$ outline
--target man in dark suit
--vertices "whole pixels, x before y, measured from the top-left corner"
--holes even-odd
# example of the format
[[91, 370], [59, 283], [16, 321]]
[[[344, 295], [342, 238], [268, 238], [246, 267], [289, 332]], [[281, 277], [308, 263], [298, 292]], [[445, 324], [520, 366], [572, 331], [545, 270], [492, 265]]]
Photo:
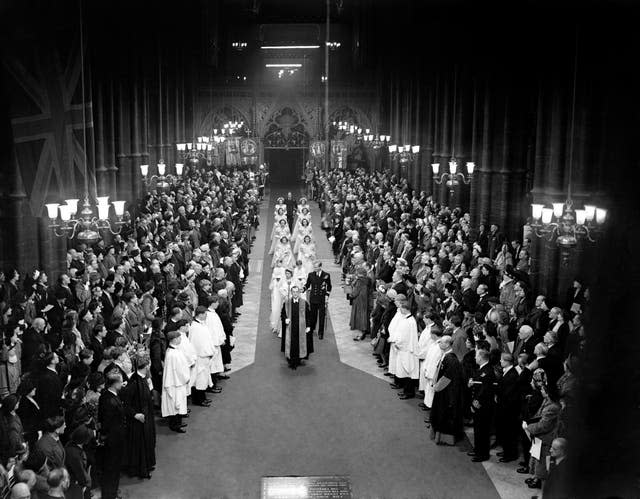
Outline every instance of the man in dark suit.
[[473, 395], [472, 406], [474, 425], [474, 451], [469, 453], [473, 462], [480, 462], [488, 460], [490, 456], [490, 447], [491, 425], [493, 415], [495, 407], [495, 386], [496, 378], [492, 367], [489, 363], [489, 353], [484, 350], [476, 349], [475, 360], [479, 367], [474, 377], [469, 380], [469, 385], [474, 388]]
[[551, 447], [549, 452], [551, 457], [551, 464], [548, 477], [544, 484], [543, 491], [543, 497], [546, 499], [566, 499], [572, 496], [570, 484], [570, 471], [567, 461], [567, 441], [563, 438], [557, 438], [552, 441]]
[[318, 329], [318, 335], [319, 339], [323, 339], [324, 333], [324, 328], [326, 305], [330, 293], [332, 288], [330, 275], [322, 270], [322, 264], [319, 260], [314, 263], [314, 271], [308, 274], [307, 280], [305, 285], [304, 290], [309, 292], [308, 302], [310, 306], [310, 313], [311, 329], [312, 335], [319, 320]]
[[296, 200], [293, 197], [291, 192], [288, 192], [287, 197], [285, 201], [287, 219], [290, 230], [294, 229], [293, 228], [293, 224], [294, 218], [296, 212], [297, 204]]
[[24, 371], [30, 371], [37, 354], [41, 349], [45, 349], [45, 343], [46, 345], [44, 334], [46, 326], [45, 320], [40, 317], [33, 320], [32, 326], [25, 331], [22, 337], [22, 358], [21, 360]]
[[497, 422], [496, 427], [498, 439], [503, 449], [501, 453], [498, 453], [500, 462], [509, 462], [518, 458], [518, 441], [520, 425], [521, 391], [521, 383], [519, 374], [514, 365], [514, 357], [508, 353], [502, 353], [500, 362], [503, 370], [503, 374], [498, 383], [497, 394]]
[[57, 371], [57, 367], [59, 363], [58, 355], [54, 352], [49, 351], [40, 355], [39, 360], [43, 369], [36, 381], [36, 390], [35, 399], [40, 409], [42, 420], [60, 415], [62, 411], [61, 407], [62, 403], [63, 384]]
[[518, 358], [521, 353], [527, 353], [531, 359], [533, 358], [534, 350], [538, 341], [534, 334], [533, 328], [528, 325], [522, 325], [519, 330], [517, 339], [515, 341], [513, 352], [514, 358]]
[[475, 312], [480, 312], [485, 316], [491, 308], [491, 304], [489, 303], [489, 299], [488, 288], [486, 284], [479, 284], [476, 290], [478, 297], [475, 307]]
[[118, 495], [118, 489], [124, 449], [126, 443], [125, 420], [125, 410], [118, 393], [122, 387], [123, 383], [121, 374], [115, 371], [106, 373], [106, 380], [105, 389], [100, 396], [98, 412], [102, 438], [104, 442], [102, 489], [102, 498], [107, 499], [117, 499]]

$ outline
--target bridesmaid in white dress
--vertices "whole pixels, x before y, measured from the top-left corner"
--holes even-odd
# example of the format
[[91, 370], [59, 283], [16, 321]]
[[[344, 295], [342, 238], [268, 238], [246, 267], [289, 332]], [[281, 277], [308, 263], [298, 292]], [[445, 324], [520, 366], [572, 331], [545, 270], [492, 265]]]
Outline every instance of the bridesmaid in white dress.
[[283, 236], [274, 248], [274, 252], [272, 262], [272, 269], [278, 261], [282, 261], [282, 266], [286, 269], [290, 269], [294, 267], [294, 259], [292, 250], [289, 241], [288, 237]]
[[269, 254], [273, 254], [277, 245], [282, 238], [285, 237], [290, 240], [291, 234], [287, 223], [286, 216], [282, 219], [280, 219], [278, 223], [274, 225], [271, 237], [271, 245], [270, 249]]
[[298, 260], [300, 260], [307, 273], [307, 274], [313, 271], [313, 263], [316, 259], [316, 248], [315, 244], [311, 239], [309, 235], [305, 236], [303, 241], [300, 245], [297, 255]]
[[286, 205], [283, 197], [279, 197], [276, 202], [275, 209], [275, 213], [278, 213], [279, 210], [282, 209], [286, 212]]
[[270, 321], [271, 331], [275, 334], [279, 334], [281, 331], [281, 311], [283, 304], [283, 297], [281, 291], [281, 285], [285, 278], [285, 270], [282, 261], [278, 261], [273, 271], [271, 281], [269, 287], [271, 291], [271, 308]]
[[298, 227], [294, 234], [294, 254], [297, 254], [301, 245], [306, 237], [310, 238], [313, 243], [314, 238], [313, 235], [313, 229], [307, 219], [302, 219], [301, 223]]
[[301, 225], [304, 220], [308, 220], [307, 221], [310, 226], [311, 222], [311, 215], [310, 211], [307, 207], [303, 207], [299, 213], [298, 214], [296, 221], [294, 225], [292, 234], [295, 234], [298, 229], [299, 229]]

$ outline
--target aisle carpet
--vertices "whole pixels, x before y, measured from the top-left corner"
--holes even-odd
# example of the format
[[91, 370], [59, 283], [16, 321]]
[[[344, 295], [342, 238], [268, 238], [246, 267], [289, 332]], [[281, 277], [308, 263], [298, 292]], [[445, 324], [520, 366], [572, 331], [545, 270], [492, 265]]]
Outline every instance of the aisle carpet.
[[[166, 499], [189, 498], [259, 498], [261, 476], [302, 475], [350, 475], [355, 498], [430, 498], [497, 498], [498, 494], [481, 465], [472, 463], [461, 449], [435, 446], [430, 440], [423, 423], [423, 412], [416, 410], [415, 401], [399, 401], [386, 382], [341, 363], [330, 323], [322, 341], [315, 338], [315, 353], [307, 364], [295, 371], [289, 370], [280, 351], [280, 341], [269, 330], [269, 259], [267, 243], [264, 249], [264, 265], [255, 363], [239, 371], [223, 384], [224, 393], [213, 396], [214, 406], [208, 409], [194, 407], [189, 422], [188, 433], [184, 435], [171, 434], [165, 426], [158, 429], [158, 466], [151, 480], [122, 483], [124, 497]], [[273, 223], [273, 206], [275, 198], [286, 193], [286, 189], [271, 190], [271, 205], [260, 211], [269, 217], [261, 220], [261, 230], [269, 231]], [[262, 249], [255, 246], [252, 257], [256, 258]], [[334, 283], [334, 292], [340, 293], [339, 283]], [[322, 259], [331, 258], [330, 254], [319, 254]]]

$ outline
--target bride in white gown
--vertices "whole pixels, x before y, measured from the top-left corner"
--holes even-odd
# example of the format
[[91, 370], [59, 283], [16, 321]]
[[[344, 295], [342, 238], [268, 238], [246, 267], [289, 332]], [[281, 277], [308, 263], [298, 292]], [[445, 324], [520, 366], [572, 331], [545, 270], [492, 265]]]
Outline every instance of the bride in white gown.
[[270, 321], [271, 331], [275, 334], [279, 334], [281, 331], [281, 311], [283, 304], [283, 296], [281, 292], [281, 285], [285, 278], [285, 270], [282, 265], [282, 261], [278, 261], [273, 271], [271, 281], [269, 287], [271, 291], [271, 308]]

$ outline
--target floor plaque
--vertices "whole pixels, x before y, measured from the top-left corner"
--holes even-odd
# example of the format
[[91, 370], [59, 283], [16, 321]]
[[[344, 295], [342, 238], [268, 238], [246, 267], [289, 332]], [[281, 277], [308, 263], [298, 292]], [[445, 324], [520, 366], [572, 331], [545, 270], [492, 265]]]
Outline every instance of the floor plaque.
[[352, 495], [351, 490], [351, 484], [348, 476], [334, 475], [330, 476], [298, 476], [262, 477], [262, 499], [351, 499]]

